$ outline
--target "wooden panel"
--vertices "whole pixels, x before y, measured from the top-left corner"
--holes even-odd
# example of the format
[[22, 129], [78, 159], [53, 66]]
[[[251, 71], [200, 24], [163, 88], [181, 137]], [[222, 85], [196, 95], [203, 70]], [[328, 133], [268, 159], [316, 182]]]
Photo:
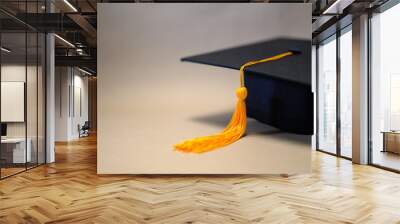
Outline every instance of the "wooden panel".
[[93, 77], [92, 77], [88, 79], [88, 104], [89, 115], [90, 129], [92, 132], [96, 132], [97, 130], [97, 78]]
[[353, 164], [349, 161], [318, 152], [313, 151], [312, 173], [304, 175], [153, 175], [146, 176], [122, 175], [96, 175], [96, 141], [93, 136], [76, 141], [58, 144], [56, 148], [56, 163], [43, 166], [4, 180], [0, 181], [0, 223], [163, 223], [167, 224], [194, 223], [315, 223], [383, 223], [388, 224], [400, 222], [400, 175], [372, 167]]
[[400, 154], [400, 133], [386, 133], [384, 134], [385, 140], [385, 151], [390, 152], [396, 153]]

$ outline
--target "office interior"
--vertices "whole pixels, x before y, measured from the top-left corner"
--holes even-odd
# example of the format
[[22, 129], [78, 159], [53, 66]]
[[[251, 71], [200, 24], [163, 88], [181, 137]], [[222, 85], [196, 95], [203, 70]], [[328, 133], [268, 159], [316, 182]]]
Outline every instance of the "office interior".
[[[398, 172], [400, 159], [398, 150], [399, 124], [399, 104], [397, 99], [400, 94], [398, 80], [399, 68], [395, 62], [394, 55], [398, 48], [395, 40], [400, 34], [393, 28], [395, 23], [400, 20], [400, 5], [395, 5], [389, 8], [384, 4], [377, 10], [372, 10], [368, 13], [365, 50], [367, 55], [366, 70], [368, 81], [364, 83], [367, 113], [364, 121], [367, 134], [364, 141], [368, 145], [364, 148], [366, 152], [365, 163]], [[315, 148], [320, 151], [351, 160], [353, 155], [352, 139], [352, 116], [358, 116], [352, 112], [353, 87], [352, 82], [355, 78], [351, 76], [354, 71], [352, 67], [353, 54], [352, 23], [346, 22], [348, 18], [344, 17], [342, 27], [334, 32], [330, 36], [315, 43], [314, 52], [316, 60], [316, 93], [317, 97], [316, 102], [317, 114], [316, 118], [317, 124], [315, 140]]]
[[[3, 179], [44, 164], [54, 162], [54, 144], [78, 139], [96, 131], [96, 122], [89, 122], [96, 114], [96, 89], [95, 62], [77, 62], [83, 65], [70, 64], [70, 58], [76, 56], [89, 58], [89, 54], [93, 49], [78, 43], [71, 44], [61, 32], [48, 34], [55, 30], [61, 31], [59, 27], [48, 27], [39, 24], [46, 23], [46, 18], [38, 18], [52, 10], [54, 14], [64, 11], [63, 4], [67, 9], [69, 6], [57, 1], [4, 1], [0, 2], [1, 12], [0, 34], [1, 42], [1, 71], [0, 75], [1, 85], [1, 130], [0, 161], [0, 178]], [[85, 38], [78, 32], [67, 32], [74, 38]], [[92, 52], [91, 59], [96, 56]], [[69, 30], [63, 26], [62, 30]], [[49, 85], [49, 78], [53, 79]], [[49, 97], [49, 90], [53, 91]]]
[[45, 35], [32, 27], [25, 27], [15, 23], [15, 30], [8, 32], [1, 32], [1, 73], [0, 77], [1, 83], [1, 142], [0, 146], [1, 156], [1, 178], [3, 178], [24, 171], [45, 163], [45, 59]]
[[[57, 151], [61, 146], [91, 138], [96, 138], [97, 124], [96, 16], [96, 3], [128, 3], [135, 4], [143, 1], [82, 0], [1, 0], [0, 5], [0, 38], [1, 54], [0, 58], [1, 106], [0, 182], [4, 183], [21, 175], [29, 176], [32, 169], [57, 164]], [[398, 59], [400, 33], [397, 27], [400, 20], [400, 3], [396, 0], [297, 0], [291, 1], [267, 0], [265, 1], [254, 1], [258, 4], [271, 3], [305, 3], [312, 4], [313, 21], [309, 21], [313, 31], [313, 57], [314, 131], [312, 149], [316, 153], [333, 157], [339, 161], [351, 161], [354, 167], [361, 165], [375, 168], [371, 172], [381, 172], [400, 173], [400, 66]], [[225, 1], [229, 2], [253, 2], [253, 1]], [[169, 2], [163, 0], [145, 2]], [[337, 169], [333, 162], [331, 169]], [[330, 169], [325, 167], [315, 169]]]

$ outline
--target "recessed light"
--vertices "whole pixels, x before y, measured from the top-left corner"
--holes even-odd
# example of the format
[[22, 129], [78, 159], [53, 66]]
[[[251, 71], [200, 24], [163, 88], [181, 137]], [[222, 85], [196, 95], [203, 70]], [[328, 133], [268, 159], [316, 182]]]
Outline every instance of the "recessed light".
[[1, 51], [8, 53], [9, 53], [12, 51], [4, 47], [1, 47], [1, 49], [0, 47]]
[[58, 38], [58, 39], [62, 41], [73, 48], [75, 48], [75, 45], [68, 41], [62, 37], [56, 34], [53, 35]]
[[339, 14], [343, 13], [343, 9], [344, 9], [353, 3], [356, 0], [335, 0], [330, 6], [324, 10], [322, 14], [326, 15], [327, 14]]
[[77, 67], [79, 71], [80, 71], [90, 76], [94, 75], [93, 74], [85, 70], [78, 67]]
[[67, 4], [74, 12], [78, 12], [78, 10], [67, 0], [63, 0], [65, 4]]

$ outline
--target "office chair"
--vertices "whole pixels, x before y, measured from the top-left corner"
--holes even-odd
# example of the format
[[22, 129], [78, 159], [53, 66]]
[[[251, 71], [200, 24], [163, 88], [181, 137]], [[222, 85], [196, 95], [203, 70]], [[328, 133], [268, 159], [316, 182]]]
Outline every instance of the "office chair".
[[85, 122], [80, 128], [79, 126], [81, 125], [78, 125], [79, 133], [79, 138], [83, 137], [87, 137], [89, 134], [90, 127], [89, 122], [90, 121], [85, 121]]

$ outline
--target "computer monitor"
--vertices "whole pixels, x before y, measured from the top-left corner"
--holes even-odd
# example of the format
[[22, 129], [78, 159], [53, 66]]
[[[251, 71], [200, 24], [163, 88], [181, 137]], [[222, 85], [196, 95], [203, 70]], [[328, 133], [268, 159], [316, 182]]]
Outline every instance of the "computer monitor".
[[3, 137], [7, 136], [7, 124], [5, 123], [1, 123], [1, 136]]

